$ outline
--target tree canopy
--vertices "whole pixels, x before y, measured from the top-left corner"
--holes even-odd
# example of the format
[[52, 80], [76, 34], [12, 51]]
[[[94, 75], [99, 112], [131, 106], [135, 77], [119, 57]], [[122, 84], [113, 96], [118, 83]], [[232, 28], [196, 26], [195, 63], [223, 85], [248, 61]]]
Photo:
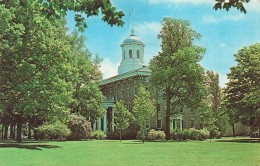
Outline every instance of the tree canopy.
[[166, 17], [161, 21], [162, 28], [158, 36], [162, 41], [161, 48], [162, 46], [162, 51], [150, 61], [150, 68], [152, 71], [150, 80], [151, 80], [152, 85], [158, 89], [161, 89], [166, 98], [167, 107], [166, 114], [166, 139], [170, 139], [170, 118], [171, 114], [176, 113], [186, 105], [191, 108], [195, 108], [199, 106], [198, 105], [203, 95], [203, 68], [197, 63], [202, 59], [205, 49], [201, 47], [193, 45], [193, 41], [200, 38], [201, 35], [192, 29], [189, 21], [177, 19]]
[[100, 13], [102, 16], [102, 20], [106, 22], [111, 26], [115, 25], [119, 26], [123, 26], [124, 22], [123, 23], [122, 18], [125, 14], [121, 11], [117, 11], [115, 7], [114, 8], [109, 0], [76, 0], [78, 1], [70, 0], [61, 0], [63, 1], [57, 0], [13, 0], [11, 1], [0, 1], [0, 4], [5, 4], [8, 8], [17, 5], [23, 8], [25, 8], [31, 3], [36, 3], [40, 6], [39, 11], [40, 15], [36, 18], [40, 23], [42, 21], [40, 20], [44, 17], [50, 20], [53, 20], [62, 18], [67, 15], [68, 12], [73, 11], [75, 12], [74, 17], [76, 24], [77, 27], [79, 27], [79, 31], [84, 31], [84, 28], [88, 27], [87, 26], [86, 19], [87, 18], [91, 16], [98, 16]]
[[242, 12], [247, 13], [246, 8], [245, 10], [244, 4], [249, 2], [251, 0], [227, 0], [229, 1], [221, 0], [215, 0], [216, 2], [213, 8], [216, 10], [221, 9], [222, 9], [222, 8], [227, 10], [228, 11], [231, 7], [235, 7], [236, 8]]
[[245, 47], [239, 50], [237, 54], [234, 55], [237, 62], [237, 65], [230, 68], [232, 70], [228, 73], [228, 77], [229, 81], [225, 90], [226, 96], [226, 102], [228, 110], [234, 111], [234, 116], [236, 116], [243, 124], [248, 126], [260, 128], [260, 43], [256, 43], [248, 47]]

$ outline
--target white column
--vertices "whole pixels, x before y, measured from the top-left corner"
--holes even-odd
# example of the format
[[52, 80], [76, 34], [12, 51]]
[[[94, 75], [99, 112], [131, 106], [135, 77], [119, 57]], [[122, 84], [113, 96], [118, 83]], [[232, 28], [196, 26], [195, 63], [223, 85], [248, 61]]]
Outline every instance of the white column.
[[99, 118], [98, 123], [98, 130], [101, 130], [101, 118]]
[[114, 133], [114, 111], [112, 109], [112, 130]]
[[173, 120], [170, 120], [170, 129], [173, 129]]
[[103, 124], [104, 126], [103, 125], [104, 131], [104, 133], [107, 133], [107, 112], [106, 112], [103, 119]]
[[175, 126], [175, 130], [177, 127], [177, 119], [174, 120]]
[[94, 121], [93, 127], [93, 131], [97, 130], [96, 129], [96, 121]]
[[180, 119], [180, 129], [182, 132], [182, 116]]

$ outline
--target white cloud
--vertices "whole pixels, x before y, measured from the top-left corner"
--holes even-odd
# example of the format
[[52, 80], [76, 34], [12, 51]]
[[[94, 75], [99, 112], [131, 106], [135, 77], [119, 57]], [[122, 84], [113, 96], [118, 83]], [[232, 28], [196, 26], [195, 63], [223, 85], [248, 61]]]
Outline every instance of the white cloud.
[[160, 32], [161, 26], [162, 25], [158, 22], [145, 22], [142, 24], [137, 24], [136, 28], [135, 26], [135, 31], [139, 34], [145, 35], [154, 34], [152, 35], [156, 34], [156, 35]]
[[214, 1], [212, 0], [149, 0], [147, 1], [151, 4], [166, 3], [175, 3], [175, 4], [179, 3], [183, 3], [196, 4], [196, 5], [199, 4], [206, 3], [210, 4], [214, 4]]
[[217, 17], [210, 15], [204, 15], [202, 19], [204, 23], [217, 23], [225, 21], [235, 21], [240, 20], [245, 18], [245, 14], [244, 13], [240, 13], [235, 15], [233, 14], [228, 14], [221, 17]]
[[120, 63], [121, 62], [117, 62], [115, 63], [111, 62], [109, 58], [105, 57], [102, 62], [101, 64], [101, 68], [100, 69], [103, 74], [103, 79], [104, 79], [114, 76], [118, 74], [118, 67]]
[[252, 0], [248, 3], [244, 3], [246, 4], [244, 5], [248, 13], [249, 12], [253, 11], [260, 12], [260, 0]]
[[219, 47], [226, 47], [226, 44], [225, 43], [221, 43], [220, 42]]
[[226, 84], [224, 83], [226, 83], [230, 80], [227, 79], [227, 75], [225, 74], [218, 73], [219, 75], [219, 83], [220, 87], [224, 88], [225, 86], [226, 88]]

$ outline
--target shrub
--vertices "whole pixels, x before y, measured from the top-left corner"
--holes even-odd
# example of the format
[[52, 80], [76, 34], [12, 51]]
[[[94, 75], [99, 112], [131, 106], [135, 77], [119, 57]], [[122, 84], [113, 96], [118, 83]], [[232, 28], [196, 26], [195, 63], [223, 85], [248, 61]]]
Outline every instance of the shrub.
[[209, 138], [209, 131], [205, 130], [207, 129], [198, 130], [194, 128], [190, 128], [192, 129], [183, 129], [182, 131], [179, 129], [175, 129], [171, 130], [171, 139], [176, 140], [188, 140], [186, 139], [195, 140], [204, 140], [208, 138]]
[[52, 124], [44, 124], [40, 126], [37, 128], [35, 129], [40, 133], [38, 134], [43, 135], [43, 138], [48, 137], [46, 138], [55, 139], [60, 138], [60, 139], [65, 137], [69, 135], [71, 132], [66, 125], [58, 121], [59, 122], [56, 122]]
[[97, 130], [91, 133], [91, 137], [94, 139], [104, 139], [108, 136], [101, 130]]
[[156, 131], [153, 129], [149, 131], [147, 135], [147, 139], [151, 140], [160, 139], [165, 139], [165, 133], [162, 131]]
[[71, 119], [68, 124], [69, 129], [71, 130], [71, 134], [67, 137], [69, 140], [76, 140], [90, 138], [92, 129], [91, 128], [91, 123], [86, 120], [83, 116], [80, 116], [76, 114], [72, 114], [71, 117]]
[[145, 129], [144, 134], [144, 138], [143, 137], [143, 133], [140, 129], [137, 133], [136, 139], [137, 138], [138, 139], [146, 139], [147, 138], [149, 129]]
[[[122, 136], [121, 136], [123, 140], [132, 139], [136, 139], [138, 130], [139, 130], [139, 126], [136, 124], [130, 124], [130, 126], [126, 129], [122, 130]], [[107, 133], [107, 138], [109, 139], [118, 140], [120, 139], [119, 130], [115, 130], [114, 132], [111, 131]]]

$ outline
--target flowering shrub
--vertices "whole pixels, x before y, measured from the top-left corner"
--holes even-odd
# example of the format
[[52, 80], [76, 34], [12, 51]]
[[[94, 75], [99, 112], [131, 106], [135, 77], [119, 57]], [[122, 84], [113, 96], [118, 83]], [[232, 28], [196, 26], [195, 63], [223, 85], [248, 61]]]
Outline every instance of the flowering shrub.
[[162, 131], [156, 131], [153, 129], [149, 131], [147, 137], [147, 139], [151, 140], [160, 139], [165, 139], [165, 133]]

